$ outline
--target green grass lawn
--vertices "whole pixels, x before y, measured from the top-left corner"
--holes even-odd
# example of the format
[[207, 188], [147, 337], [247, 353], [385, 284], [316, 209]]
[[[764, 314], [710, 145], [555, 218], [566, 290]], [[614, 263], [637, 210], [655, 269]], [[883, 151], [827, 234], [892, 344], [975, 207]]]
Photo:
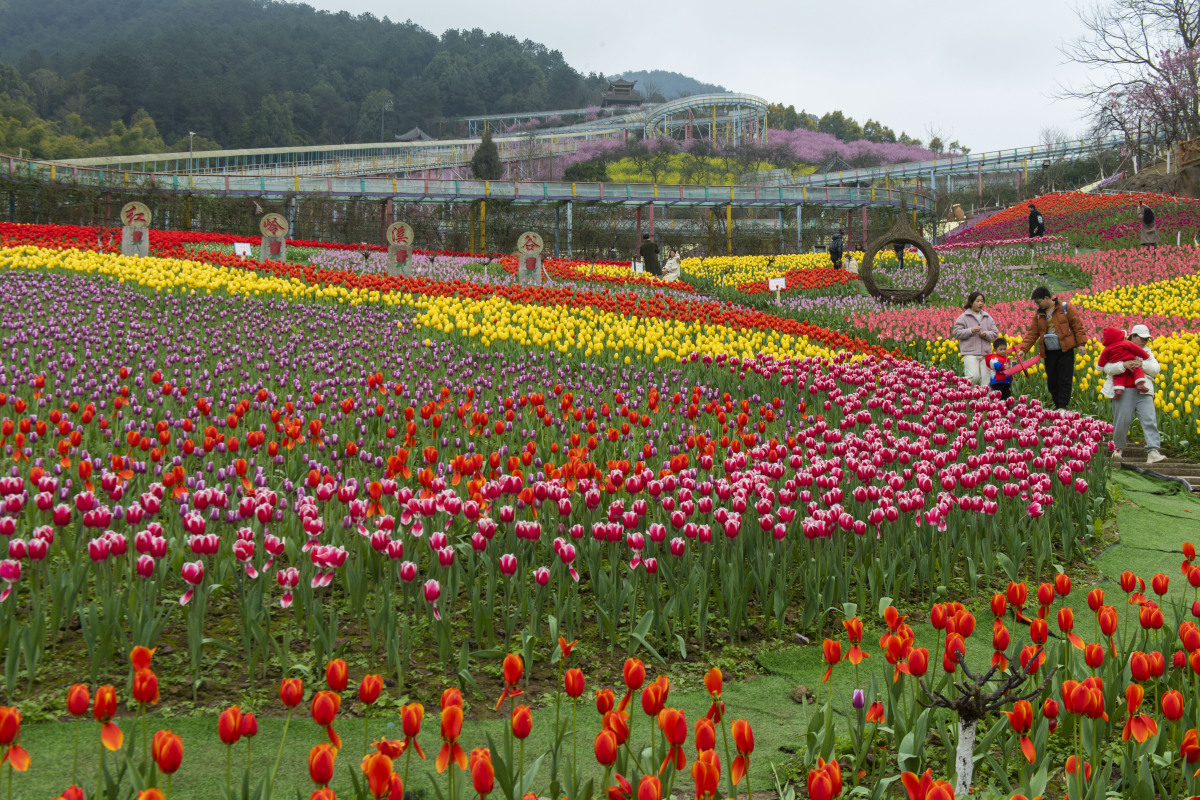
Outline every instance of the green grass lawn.
[[[754, 728], [756, 742], [749, 779], [755, 792], [773, 789], [772, 765], [784, 776], [796, 772], [795, 753], [814, 707], [793, 701], [792, 692], [801, 684], [830, 698], [838, 720], [851, 720], [850, 695], [855, 686], [855, 671], [849, 663], [838, 665], [829, 684], [820, 684], [825, 667], [819, 641], [804, 643], [765, 646], [756, 653], [747, 648], [729, 648], [715, 661], [738, 677], [725, 682], [726, 721], [744, 717]], [[1077, 630], [1085, 640], [1094, 640], [1094, 616], [1086, 605], [1086, 592], [1096, 584], [1107, 591], [1106, 602], [1124, 611], [1124, 594], [1116, 582], [1120, 572], [1130, 569], [1146, 579], [1161, 571], [1172, 579], [1163, 603], [1190, 602], [1196, 595], [1179, 573], [1180, 545], [1197, 537], [1200, 502], [1169, 485], [1121, 471], [1113, 477], [1120, 501], [1115, 517], [1121, 539], [1095, 558], [1094, 565], [1098, 581], [1077, 578], [1066, 604], [1075, 609]], [[189, 703], [164, 699], [161, 708], [146, 719], [148, 730], [170, 729], [184, 737], [184, 763], [172, 782], [173, 797], [212, 800], [222, 797], [226, 749], [217, 738], [217, 709], [192, 710]], [[13, 798], [53, 798], [70, 783], [75, 724], [52, 714], [53, 720], [24, 722], [22, 743], [34, 758], [30, 772], [13, 777]], [[365, 738], [401, 738], [398, 699], [383, 699], [372, 715], [368, 732], [350, 691], [336, 727], [344, 742], [334, 786], [340, 794], [351, 794], [350, 771], [358, 769]], [[306, 769], [309, 748], [325, 739], [324, 732], [311, 721], [306, 703], [296, 709], [279, 766], [275, 797], [307, 796], [313, 788]], [[278, 701], [272, 697], [245, 701], [244, 708], [265, 713], [251, 751], [250, 772], [254, 782], [273, 767], [285, 726]], [[700, 680], [707, 663], [696, 655], [688, 662], [674, 662], [665, 669], [673, 684], [668, 703], [685, 711], [690, 729], [711, 703]], [[432, 798], [435, 780], [444, 788], [446, 776], [435, 773], [432, 763], [440, 746], [436, 694], [420, 698], [428, 708], [420, 740], [429, 760], [414, 759], [406, 788]], [[487, 745], [489, 734], [499, 744], [506, 721], [492, 710], [496, 694], [468, 690], [462, 742], [464, 749]], [[521, 699], [535, 706], [533, 732], [526, 744], [526, 767], [550, 748], [555, 710], [546, 680]], [[593, 758], [592, 744], [600, 724], [592, 699], [597, 685], [589, 674], [588, 689], [578, 706], [578, 742], [581, 768], [598, 783], [604, 775]], [[862, 687], [891, 679], [891, 669], [875, 644], [884, 627], [872, 608], [859, 610], [867, 626], [863, 647], [872, 656], [859, 668]], [[990, 658], [988, 591], [979, 591], [974, 609], [980, 623], [967, 645], [968, 663], [973, 669], [985, 667]], [[77, 775], [85, 788], [94, 786], [99, 748], [99, 726], [88, 717], [83, 724]], [[928, 624], [926, 603], [909, 608], [918, 645], [936, 651], [941, 634]], [[620, 684], [619, 675], [585, 644], [575, 654], [585, 672], [606, 676], [612, 689]], [[631, 743], [638, 749], [649, 742], [650, 721], [637, 704], [633, 709]], [[247, 755], [244, 743], [233, 748], [233, 779], [239, 782]], [[535, 789], [545, 795], [551, 771], [546, 757], [536, 778]], [[132, 754], [128, 737], [126, 753], [106, 756], [111, 769], [127, 754], [140, 761], [141, 742]], [[138, 722], [128, 713], [117, 720], [130, 738]], [[1010, 624], [1014, 644], [1027, 642], [1027, 630]], [[691, 788], [690, 776], [682, 773], [674, 785], [685, 792]], [[718, 734], [718, 747], [724, 775], [729, 768]], [[647, 663], [648, 681], [660, 673], [658, 665]], [[570, 759], [571, 737], [569, 726], [563, 757]], [[941, 675], [941, 664], [931, 660], [930, 675]], [[563, 720], [570, 720], [570, 703], [563, 698]], [[1030, 605], [1036, 609], [1036, 586], [1031, 585]]]

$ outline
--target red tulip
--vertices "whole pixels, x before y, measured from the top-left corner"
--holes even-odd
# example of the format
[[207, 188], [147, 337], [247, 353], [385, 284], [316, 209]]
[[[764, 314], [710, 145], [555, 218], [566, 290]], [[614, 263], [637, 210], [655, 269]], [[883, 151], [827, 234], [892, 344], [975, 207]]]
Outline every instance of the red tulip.
[[469, 770], [471, 774], [474, 791], [482, 798], [493, 792], [495, 775], [490, 756], [490, 751], [486, 748], [474, 748], [469, 757]]
[[381, 753], [377, 752], [365, 756], [362, 762], [361, 768], [366, 778], [368, 791], [375, 800], [379, 800], [390, 795], [392, 790], [393, 764], [392, 759]]
[[615, 763], [619, 750], [619, 746], [616, 736], [611, 730], [603, 729], [597, 736], [594, 743], [594, 750], [596, 759], [601, 766], [610, 767]]
[[807, 781], [808, 794], [811, 800], [830, 800], [839, 796], [842, 790], [842, 779], [841, 766], [835, 759], [827, 763], [822, 758], [818, 758], [817, 767], [809, 771]]
[[335, 771], [337, 754], [337, 750], [331, 743], [323, 742], [312, 747], [309, 754], [308, 763], [311, 780], [320, 786], [327, 786], [332, 780]]
[[154, 735], [152, 743], [152, 756], [160, 771], [169, 775], [177, 771], [181, 764], [183, 756], [183, 743], [181, 737], [173, 732], [160, 730]]
[[374, 704], [378, 699], [383, 689], [383, 680], [381, 676], [377, 675], [367, 675], [361, 680], [358, 692], [359, 701], [368, 705]]
[[159, 689], [157, 675], [151, 669], [141, 669], [136, 672], [133, 679], [132, 695], [135, 701], [141, 705], [151, 705], [159, 702]]
[[532, 718], [530, 708], [525, 705], [518, 705], [513, 710], [511, 723], [514, 737], [518, 739], [524, 739], [528, 737], [532, 728]]
[[568, 697], [572, 699], [576, 699], [583, 695], [585, 687], [585, 679], [582, 670], [575, 668], [567, 670], [564, 674], [564, 690]]
[[72, 716], [79, 717], [86, 715], [88, 712], [90, 704], [89, 688], [83, 684], [73, 684], [68, 691], [67, 700], [67, 707], [68, 711]]
[[326, 678], [328, 687], [330, 691], [339, 693], [345, 690], [348, 684], [348, 664], [342, 659], [338, 658], [329, 662], [326, 667]]
[[300, 704], [303, 700], [303, 684], [300, 678], [284, 678], [281, 682], [279, 695], [281, 701], [285, 707], [292, 708]]
[[243, 717], [240, 707], [232, 706], [222, 712], [218, 720], [218, 731], [219, 737], [224, 744], [231, 746], [237, 742], [242, 735], [242, 727]]

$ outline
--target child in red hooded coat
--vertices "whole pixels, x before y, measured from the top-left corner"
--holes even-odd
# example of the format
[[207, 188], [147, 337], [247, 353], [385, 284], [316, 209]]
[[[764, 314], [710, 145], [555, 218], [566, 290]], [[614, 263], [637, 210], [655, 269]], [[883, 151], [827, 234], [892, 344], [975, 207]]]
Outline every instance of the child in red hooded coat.
[[[1125, 331], [1111, 327], [1107, 327], [1102, 330], [1101, 341], [1104, 346], [1097, 364], [1102, 367], [1108, 363], [1128, 361], [1134, 359], [1148, 359], [1149, 355], [1145, 350], [1129, 341], [1126, 337]], [[1125, 388], [1136, 387], [1141, 394], [1147, 394], [1150, 390], [1142, 369], [1138, 367], [1112, 377], [1114, 389], [1114, 400], [1121, 398]]]

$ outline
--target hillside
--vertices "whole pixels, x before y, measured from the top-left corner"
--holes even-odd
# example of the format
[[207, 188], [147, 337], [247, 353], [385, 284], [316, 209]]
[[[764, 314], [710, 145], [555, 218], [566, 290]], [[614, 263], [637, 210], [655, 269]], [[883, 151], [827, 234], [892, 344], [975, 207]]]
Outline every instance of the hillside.
[[[451, 119], [462, 115], [586, 106], [597, 101], [606, 83], [600, 75], [583, 76], [545, 45], [500, 34], [451, 30], [439, 37], [416, 25], [363, 15], [318, 11], [306, 5], [265, 0], [7, 0], [0, 4], [0, 58], [17, 69], [0, 73], [0, 147], [54, 157], [86, 154], [95, 138], [110, 133], [116, 119], [132, 123], [137, 112], [143, 141], [159, 136], [167, 145], [186, 139], [189, 131], [227, 148], [387, 140], [417, 124], [435, 134], [453, 134]], [[21, 128], [28, 141], [19, 140], [13, 129]]]
[[722, 92], [728, 91], [724, 86], [702, 82], [693, 78], [676, 72], [661, 70], [615, 72], [611, 77], [621, 76], [630, 81], [637, 81], [637, 90], [648, 97], [653, 94], [661, 94], [666, 101], [687, 95]]

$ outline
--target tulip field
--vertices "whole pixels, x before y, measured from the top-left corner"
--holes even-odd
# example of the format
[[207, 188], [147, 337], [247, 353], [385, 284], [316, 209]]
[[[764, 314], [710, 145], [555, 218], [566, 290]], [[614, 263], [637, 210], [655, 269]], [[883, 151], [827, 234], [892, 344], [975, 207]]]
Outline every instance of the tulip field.
[[[410, 277], [388, 276], [383, 249], [290, 241], [287, 264], [232, 256], [233, 235], [150, 231], [150, 259], [115, 253], [111, 229], [0, 223], [0, 798], [404, 798], [667, 798], [955, 798], [1168, 798], [1200, 793], [1200, 564], [1190, 543], [1162, 542], [1159, 570], [1102, 575], [1092, 561], [1116, 541], [1108, 402], [1099, 397], [1094, 343], [1077, 362], [1076, 399], [1066, 412], [1047, 405], [1044, 377], [1019, 377], [1012, 401], [965, 382], [950, 329], [968, 291], [982, 290], [1002, 332], [1019, 339], [1032, 316], [1030, 289], [1049, 280], [1094, 329], [1148, 323], [1163, 372], [1156, 401], [1165, 447], [1185, 452], [1200, 440], [1200, 248], [1132, 249], [1116, 232], [1099, 251], [1076, 254], [1068, 242], [1098, 236], [1130, 199], [1040, 198], [1053, 237], [1027, 242], [1005, 211], [939, 247], [943, 282], [923, 307], [882, 307], [823, 255], [685, 258], [677, 282], [631, 274], [623, 263], [548, 258], [548, 283], [520, 286], [513, 256], [417, 252]], [[904, 285], [925, 273], [915, 250], [901, 264], [888, 249], [875, 266], [881, 283]], [[754, 666], [790, 661], [797, 688], [790, 699]], [[1191, 204], [1164, 200], [1160, 226], [1186, 220]], [[787, 277], [778, 305], [766, 281]]]

